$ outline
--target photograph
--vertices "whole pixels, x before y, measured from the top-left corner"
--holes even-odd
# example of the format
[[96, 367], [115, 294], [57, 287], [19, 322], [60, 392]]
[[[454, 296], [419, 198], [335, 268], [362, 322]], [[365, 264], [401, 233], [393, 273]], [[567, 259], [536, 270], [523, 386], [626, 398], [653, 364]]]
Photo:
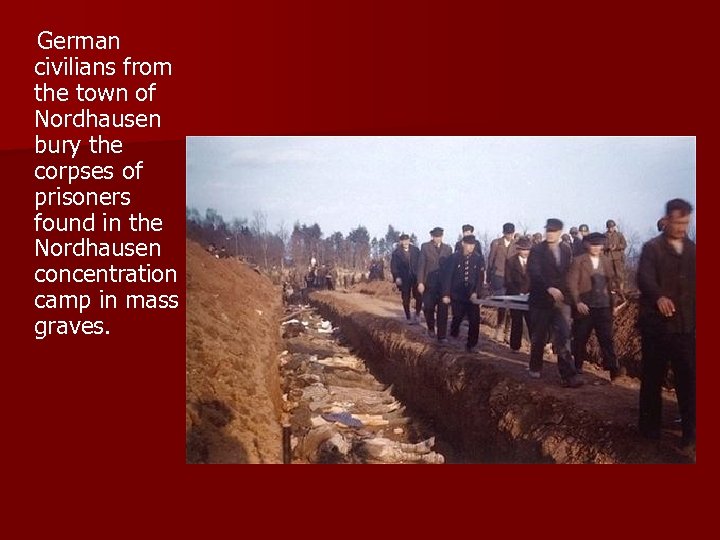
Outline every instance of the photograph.
[[696, 137], [682, 136], [190, 136], [186, 142], [186, 463], [269, 464], [448, 464], [695, 463], [695, 329]]

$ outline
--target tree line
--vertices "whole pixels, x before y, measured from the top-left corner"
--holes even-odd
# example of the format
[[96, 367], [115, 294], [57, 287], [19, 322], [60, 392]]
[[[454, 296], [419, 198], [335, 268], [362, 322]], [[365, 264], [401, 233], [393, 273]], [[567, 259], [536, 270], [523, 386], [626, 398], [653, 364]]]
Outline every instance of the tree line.
[[[252, 218], [237, 218], [227, 221], [215, 209], [207, 208], [203, 216], [196, 208], [186, 207], [186, 231], [189, 238], [206, 246], [212, 243], [229, 256], [240, 257], [249, 262], [267, 269], [289, 267], [302, 268], [307, 267], [311, 257], [316, 257], [318, 264], [360, 272], [366, 272], [372, 260], [387, 260], [399, 240], [400, 232], [390, 224], [384, 237], [371, 237], [363, 224], [351, 229], [346, 236], [338, 230], [325, 237], [318, 223], [307, 224], [297, 221], [289, 228], [283, 221], [274, 232], [268, 229], [266, 213], [254, 211]], [[637, 231], [627, 230], [618, 221], [619, 229], [627, 239], [626, 262], [629, 283], [634, 284], [634, 274], [641, 247], [645, 240], [656, 234], [651, 228], [646, 235], [640, 235]], [[483, 254], [487, 256], [491, 240], [499, 235], [475, 232], [481, 244]], [[522, 222], [518, 222], [518, 229], [521, 235], [529, 234], [528, 229]], [[414, 245], [420, 245], [414, 232], [409, 238]], [[453, 246], [454, 240], [447, 234], [445, 241]], [[689, 233], [690, 238], [695, 238], [694, 226]]]
[[[218, 250], [230, 257], [238, 257], [266, 269], [290, 267], [301, 268], [306, 267], [313, 256], [319, 264], [362, 272], [367, 270], [372, 260], [388, 259], [397, 242], [401, 233], [390, 224], [384, 237], [370, 237], [367, 228], [360, 224], [345, 235], [338, 230], [328, 236], [324, 235], [318, 223], [307, 224], [296, 221], [290, 229], [283, 221], [275, 231], [268, 230], [266, 213], [255, 211], [252, 218], [237, 218], [227, 221], [215, 209], [207, 208], [203, 216], [196, 208], [186, 207], [186, 233], [187, 237], [205, 246], [214, 244]], [[412, 233], [411, 241], [417, 245], [417, 237]]]

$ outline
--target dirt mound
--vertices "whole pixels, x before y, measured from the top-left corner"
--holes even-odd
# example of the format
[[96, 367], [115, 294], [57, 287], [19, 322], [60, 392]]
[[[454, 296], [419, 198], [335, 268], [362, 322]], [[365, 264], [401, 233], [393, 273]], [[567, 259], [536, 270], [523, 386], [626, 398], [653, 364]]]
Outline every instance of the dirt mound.
[[387, 298], [397, 298], [400, 303], [400, 293], [396, 286], [392, 282], [375, 280], [365, 283], [360, 283], [353, 286], [351, 290], [358, 293]]
[[[614, 319], [614, 339], [615, 351], [620, 365], [626, 368], [628, 375], [639, 378], [641, 374], [641, 338], [637, 323], [639, 307], [636, 299], [629, 299]], [[599, 345], [594, 332], [588, 344], [588, 357], [589, 361], [599, 364], [603, 363]], [[668, 388], [674, 388], [673, 377], [670, 369], [664, 385]]]
[[281, 427], [279, 423], [281, 404], [279, 375], [276, 362], [280, 340], [278, 322], [282, 311], [281, 292], [269, 279], [236, 259], [216, 259], [195, 242], [187, 241], [186, 400], [186, 459], [188, 463], [282, 463]]

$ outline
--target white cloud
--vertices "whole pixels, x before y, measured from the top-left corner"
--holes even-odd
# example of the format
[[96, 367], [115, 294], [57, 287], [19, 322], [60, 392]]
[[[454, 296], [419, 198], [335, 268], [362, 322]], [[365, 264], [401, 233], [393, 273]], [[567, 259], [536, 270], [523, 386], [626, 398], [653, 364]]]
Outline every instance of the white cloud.
[[229, 157], [229, 164], [235, 166], [272, 166], [282, 164], [298, 164], [319, 162], [320, 160], [317, 155], [307, 150], [298, 148], [244, 148], [233, 151]]

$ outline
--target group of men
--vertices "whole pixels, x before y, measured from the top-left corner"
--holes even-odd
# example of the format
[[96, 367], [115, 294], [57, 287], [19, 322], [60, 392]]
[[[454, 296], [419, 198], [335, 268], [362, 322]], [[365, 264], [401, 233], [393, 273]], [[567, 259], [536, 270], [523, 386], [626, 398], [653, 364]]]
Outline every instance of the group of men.
[[[562, 240], [563, 221], [551, 217], [545, 224], [545, 240], [518, 236], [512, 223], [503, 225], [503, 235], [491, 242], [487, 262], [471, 225], [463, 225], [463, 237], [453, 248], [443, 242], [444, 229], [435, 226], [430, 232], [430, 240], [417, 249], [403, 233], [391, 259], [392, 276], [401, 293], [405, 316], [410, 324], [418, 324], [421, 310], [424, 314], [428, 335], [443, 343], [447, 342], [448, 307], [452, 306], [451, 337], [458, 337], [461, 323], [467, 317], [469, 325], [466, 350], [471, 353], [478, 345], [480, 317], [479, 304], [486, 283], [492, 295], [527, 295], [528, 311], [511, 310], [510, 349], [519, 351], [525, 321], [530, 335], [529, 377], [541, 379], [545, 346], [551, 340], [563, 386], [573, 389], [583, 385], [582, 372], [587, 355], [587, 343], [594, 329], [600, 346], [604, 366], [613, 381], [622, 375], [613, 346], [613, 308], [624, 293], [624, 254], [626, 242], [613, 220], [608, 220], [606, 233], [591, 233], [587, 225], [571, 228], [571, 241]], [[642, 341], [642, 379], [640, 397], [640, 431], [646, 437], [659, 438], [661, 425], [661, 388], [670, 362], [673, 369], [683, 429], [683, 443], [695, 444], [695, 243], [686, 236], [693, 207], [683, 199], [673, 199], [666, 204], [665, 216], [658, 221], [659, 235], [643, 245], [637, 275], [640, 298], [639, 323]], [[505, 312], [498, 309], [498, 330], [504, 326]], [[415, 299], [414, 313], [410, 311], [411, 296]]]
[[318, 261], [314, 254], [311, 257], [306, 276], [305, 277], [305, 284], [307, 289], [318, 288], [325, 288], [329, 290], [335, 290], [332, 271], [326, 264], [319, 265]]

